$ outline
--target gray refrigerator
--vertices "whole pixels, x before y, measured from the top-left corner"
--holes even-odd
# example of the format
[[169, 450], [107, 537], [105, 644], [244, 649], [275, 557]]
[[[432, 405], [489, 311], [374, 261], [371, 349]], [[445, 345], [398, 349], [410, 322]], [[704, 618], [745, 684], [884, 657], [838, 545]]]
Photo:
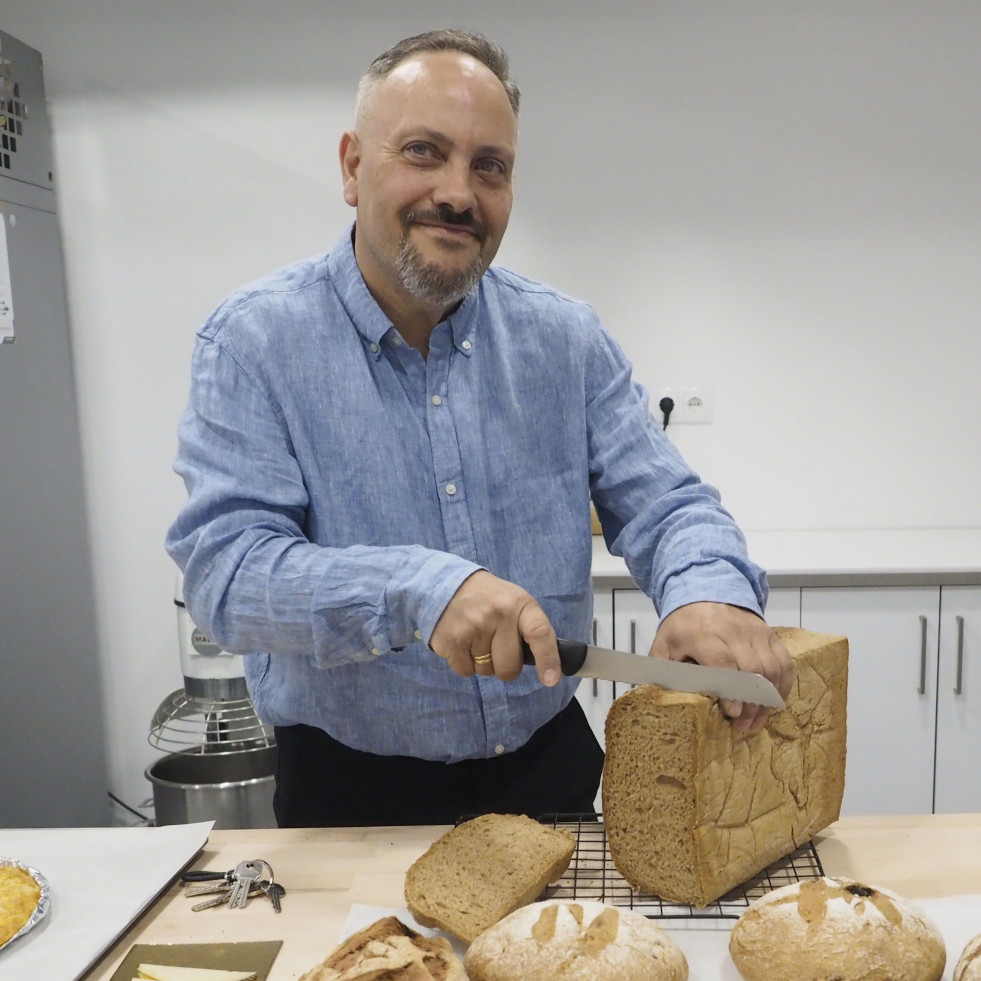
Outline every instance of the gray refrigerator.
[[62, 255], [56, 205], [50, 126], [46, 107], [41, 54], [0, 30], [0, 407], [0, 827], [102, 826], [109, 823], [104, 725], [92, 567]]

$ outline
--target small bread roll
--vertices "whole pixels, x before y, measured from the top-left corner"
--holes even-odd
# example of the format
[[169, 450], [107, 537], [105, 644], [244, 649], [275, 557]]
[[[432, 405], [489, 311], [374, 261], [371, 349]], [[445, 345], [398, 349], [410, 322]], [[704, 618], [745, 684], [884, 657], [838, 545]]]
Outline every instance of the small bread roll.
[[981, 981], [981, 934], [977, 934], [965, 947], [958, 961], [953, 974], [953, 981]]
[[774, 890], [752, 903], [733, 928], [729, 945], [730, 955], [745, 981], [864, 981], [887, 978], [891, 981], [940, 981], [946, 962], [945, 944], [938, 929], [915, 903], [887, 890], [844, 879], [823, 878], [791, 884]]
[[545, 901], [531, 904], [513, 912], [481, 934], [468, 948], [463, 964], [470, 981], [640, 981], [688, 981], [688, 966], [684, 955], [663, 930], [642, 915], [628, 909], [619, 909], [596, 902]]

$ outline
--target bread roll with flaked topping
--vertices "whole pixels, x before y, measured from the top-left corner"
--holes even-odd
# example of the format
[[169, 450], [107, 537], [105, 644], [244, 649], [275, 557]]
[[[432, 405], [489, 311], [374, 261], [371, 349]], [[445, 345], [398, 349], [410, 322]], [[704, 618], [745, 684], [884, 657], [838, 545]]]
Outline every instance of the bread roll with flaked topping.
[[687, 981], [688, 966], [684, 955], [663, 930], [639, 913], [588, 901], [573, 902], [556, 900], [535, 903], [517, 910], [483, 933], [470, 945], [463, 964], [470, 981], [636, 981]]
[[893, 892], [847, 879], [827, 877], [781, 887], [756, 900], [739, 919], [731, 933], [729, 948], [734, 963], [745, 981], [940, 981], [946, 962], [945, 944], [939, 930], [917, 905]]
[[962, 953], [954, 970], [953, 981], [981, 981], [981, 933], [969, 941]]
[[448, 940], [442, 937], [427, 937], [413, 930], [393, 915], [381, 919], [347, 938], [319, 965], [303, 975], [298, 981], [467, 981], [462, 964], [454, 953]]

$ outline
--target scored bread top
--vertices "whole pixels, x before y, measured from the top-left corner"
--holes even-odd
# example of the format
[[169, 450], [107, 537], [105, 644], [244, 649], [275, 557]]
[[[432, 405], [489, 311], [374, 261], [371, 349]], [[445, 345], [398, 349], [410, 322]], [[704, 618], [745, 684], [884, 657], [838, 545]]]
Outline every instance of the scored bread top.
[[687, 962], [682, 952], [662, 929], [639, 913], [590, 901], [563, 901], [551, 900], [531, 904], [515, 911], [487, 930], [470, 945], [463, 962], [470, 981], [635, 981], [685, 981], [688, 976]]
[[828, 977], [857, 978], [889, 978], [898, 981], [939, 981], [945, 968], [946, 950], [942, 935], [923, 910], [913, 902], [889, 890], [844, 878], [822, 878], [790, 884], [772, 891], [752, 903], [731, 931], [729, 949], [734, 962], [746, 981], [819, 981]]
[[955, 967], [952, 981], [981, 981], [981, 933], [969, 941], [962, 952]]
[[468, 943], [507, 914], [537, 898], [548, 883], [557, 881], [567, 869], [575, 847], [575, 839], [569, 831], [550, 828], [523, 815], [488, 814], [466, 821], [440, 837], [408, 870], [405, 880], [405, 900], [412, 915], [421, 925], [438, 927]]

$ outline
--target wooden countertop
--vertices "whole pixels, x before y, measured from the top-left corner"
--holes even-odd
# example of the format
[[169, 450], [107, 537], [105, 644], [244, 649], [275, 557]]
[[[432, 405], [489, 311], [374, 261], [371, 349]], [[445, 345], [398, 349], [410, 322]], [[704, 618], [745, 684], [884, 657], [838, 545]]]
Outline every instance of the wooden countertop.
[[[321, 961], [340, 940], [351, 904], [403, 907], [403, 880], [406, 869], [446, 827], [213, 831], [194, 868], [229, 869], [242, 859], [260, 857], [269, 861], [288, 891], [281, 915], [274, 914], [268, 901], [253, 900], [244, 910], [211, 909], [194, 914], [178, 883], [171, 884], [149, 911], [121, 937], [109, 953], [85, 977], [85, 981], [107, 981], [134, 943], [184, 943], [284, 940], [268, 981], [292, 981]], [[858, 878], [916, 899], [981, 893], [981, 818], [981, 814], [842, 818], [814, 840], [826, 874]]]

